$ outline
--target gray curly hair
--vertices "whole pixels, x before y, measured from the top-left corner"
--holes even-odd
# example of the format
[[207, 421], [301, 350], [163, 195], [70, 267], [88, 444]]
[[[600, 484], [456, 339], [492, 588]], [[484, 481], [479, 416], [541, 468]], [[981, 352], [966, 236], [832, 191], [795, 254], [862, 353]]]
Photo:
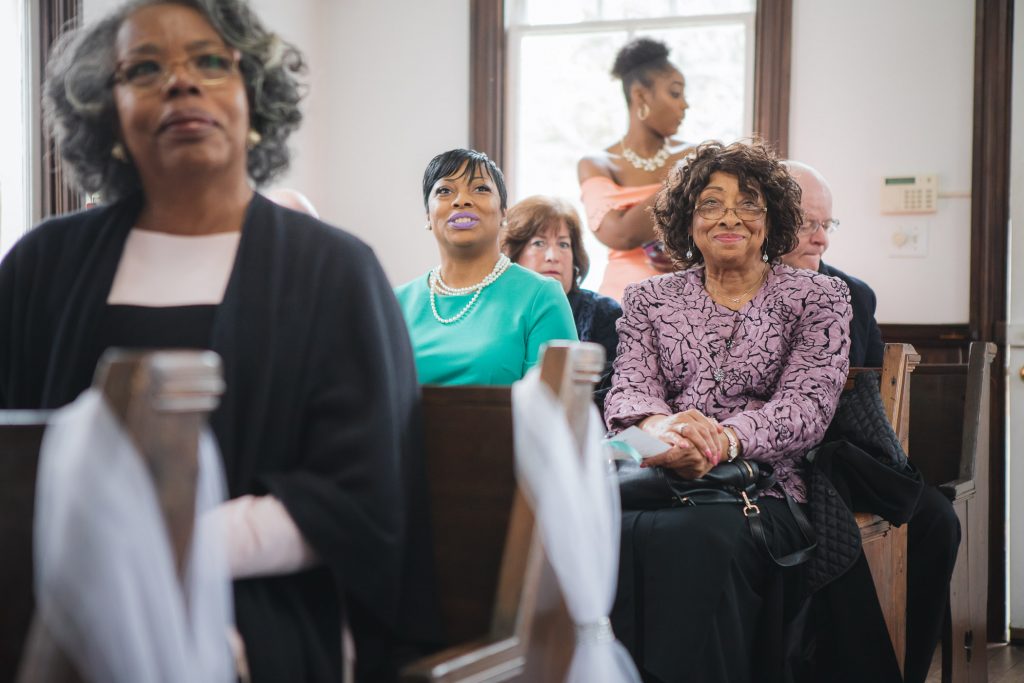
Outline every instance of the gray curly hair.
[[302, 119], [298, 105], [306, 90], [297, 77], [306, 71], [302, 53], [264, 28], [245, 0], [130, 0], [97, 22], [63, 35], [47, 66], [43, 103], [45, 121], [75, 182], [84, 192], [100, 194], [103, 201], [115, 201], [142, 188], [135, 165], [115, 160], [110, 154], [117, 140], [118, 120], [111, 83], [116, 66], [116, 36], [126, 18], [141, 7], [172, 3], [192, 8], [203, 14], [227, 45], [241, 52], [240, 69], [249, 102], [251, 128], [260, 134], [260, 141], [247, 152], [247, 171], [256, 185], [263, 185], [287, 169], [291, 157], [285, 141]]

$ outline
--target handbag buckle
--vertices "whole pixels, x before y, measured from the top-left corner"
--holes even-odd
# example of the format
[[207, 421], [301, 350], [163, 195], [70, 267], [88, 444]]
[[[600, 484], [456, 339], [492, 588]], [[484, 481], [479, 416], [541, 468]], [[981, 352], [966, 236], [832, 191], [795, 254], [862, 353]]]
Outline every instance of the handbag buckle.
[[756, 504], [752, 503], [747, 494], [746, 491], [741, 490], [740, 493], [744, 504], [743, 513], [745, 517], [749, 517], [752, 515], [759, 515], [760, 513], [759, 507]]

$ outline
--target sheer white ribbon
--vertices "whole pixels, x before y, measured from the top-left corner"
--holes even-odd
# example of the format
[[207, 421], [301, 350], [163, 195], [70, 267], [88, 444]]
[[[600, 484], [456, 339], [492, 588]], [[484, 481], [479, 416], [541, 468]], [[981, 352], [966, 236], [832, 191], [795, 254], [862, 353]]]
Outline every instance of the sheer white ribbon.
[[519, 480], [531, 498], [547, 556], [557, 576], [569, 611], [576, 626], [577, 643], [567, 680], [571, 683], [600, 683], [639, 682], [640, 678], [627, 650], [615, 639], [608, 619], [616, 588], [619, 553], [620, 515], [617, 482], [611, 475], [608, 455], [601, 444], [602, 431], [596, 407], [590, 406], [583, 455], [580, 459], [562, 407], [535, 369], [512, 387], [516, 468]]
[[[151, 477], [136, 449], [97, 389], [88, 391], [53, 416], [42, 442], [35, 509], [35, 578], [38, 615], [63, 651], [70, 657], [86, 680], [135, 683], [224, 682], [235, 680], [227, 638], [228, 627], [233, 623], [231, 590], [221, 530], [209, 523], [195, 525], [184, 590], [176, 577], [172, 550]], [[224, 485], [218, 451], [211, 435], [205, 431], [200, 438], [196, 517], [213, 508], [224, 499]]]

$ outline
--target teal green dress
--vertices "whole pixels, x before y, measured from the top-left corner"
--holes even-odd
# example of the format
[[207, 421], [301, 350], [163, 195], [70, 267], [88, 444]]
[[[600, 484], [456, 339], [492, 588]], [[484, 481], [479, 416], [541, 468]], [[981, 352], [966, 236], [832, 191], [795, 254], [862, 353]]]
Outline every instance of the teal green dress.
[[[426, 275], [398, 287], [395, 292], [409, 330], [420, 384], [509, 385], [522, 378], [536, 362], [542, 345], [553, 340], [578, 340], [571, 308], [561, 286], [557, 281], [513, 264], [496, 281], [483, 290], [473, 308], [458, 321], [448, 325], [438, 322], [432, 313]], [[469, 295], [436, 296], [438, 312], [443, 319], [455, 316], [473, 297]]]

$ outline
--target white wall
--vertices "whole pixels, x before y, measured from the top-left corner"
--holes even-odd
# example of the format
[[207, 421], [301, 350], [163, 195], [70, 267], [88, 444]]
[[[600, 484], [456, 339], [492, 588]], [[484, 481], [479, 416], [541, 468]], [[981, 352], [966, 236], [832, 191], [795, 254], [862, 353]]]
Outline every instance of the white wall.
[[[790, 155], [819, 169], [833, 187], [835, 217], [842, 221], [825, 260], [872, 285], [878, 295], [877, 319], [884, 323], [967, 323], [969, 314], [970, 199], [940, 199], [935, 215], [885, 216], [880, 213], [879, 189], [883, 175], [938, 173], [941, 191], [968, 192], [971, 183], [973, 96], [974, 3], [961, 0], [795, 0], [794, 5], [790, 139]], [[929, 233], [926, 258], [894, 258], [889, 255], [893, 231], [918, 225]]]
[[[354, 0], [249, 0], [263, 22], [302, 50], [309, 64], [309, 94], [303, 108], [305, 120], [293, 139], [293, 164], [288, 173], [275, 184], [299, 189], [310, 197], [325, 220], [357, 234], [374, 247], [393, 283], [398, 284], [423, 273], [437, 261], [436, 244], [426, 229], [420, 182], [425, 165], [436, 153], [468, 144], [469, 56], [469, 3], [465, 0], [396, 1]], [[120, 0], [84, 0], [85, 21], [93, 20], [120, 4]]]
[[297, 144], [297, 159], [292, 173], [280, 183], [306, 191], [326, 221], [346, 228], [373, 245], [393, 283], [397, 284], [422, 274], [437, 261], [436, 242], [423, 227], [426, 221], [420, 186], [424, 166], [436, 153], [468, 144], [469, 54], [469, 3], [464, 0], [432, 0], [428, 2], [378, 2], [374, 0], [311, 0], [283, 3], [272, 0], [260, 0], [256, 5], [281, 14], [315, 6], [316, 22], [310, 26], [314, 48], [307, 51], [311, 67], [311, 91], [305, 127], [314, 132]]

